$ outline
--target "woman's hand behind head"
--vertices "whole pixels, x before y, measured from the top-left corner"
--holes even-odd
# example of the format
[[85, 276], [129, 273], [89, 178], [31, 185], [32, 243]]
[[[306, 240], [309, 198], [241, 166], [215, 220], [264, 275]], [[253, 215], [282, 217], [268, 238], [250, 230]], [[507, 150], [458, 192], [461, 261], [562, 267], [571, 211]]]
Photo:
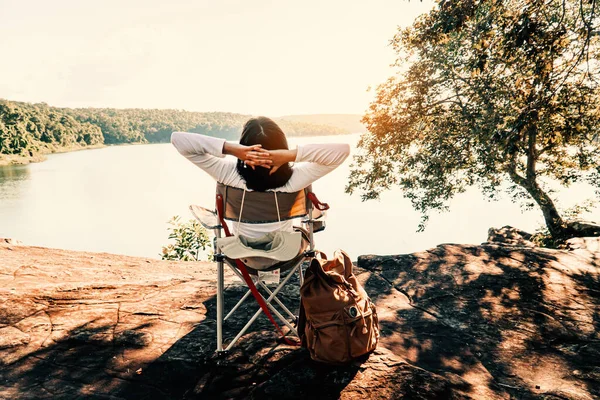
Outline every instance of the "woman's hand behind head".
[[270, 166], [271, 168], [270, 174], [275, 173], [281, 166], [290, 162], [294, 162], [296, 158], [297, 153], [297, 149], [290, 150], [284, 149], [279, 150], [268, 150], [269, 154], [268, 158], [271, 162]]
[[[286, 136], [279, 126], [271, 119], [264, 117], [258, 117], [249, 119], [244, 126], [240, 140], [240, 144], [252, 147], [240, 160], [248, 160], [244, 162], [238, 161], [236, 168], [244, 180], [248, 189], [262, 191], [273, 189], [283, 186], [288, 182], [292, 174], [292, 170], [287, 162], [295, 160], [295, 153], [289, 151]], [[253, 146], [261, 145], [260, 150]], [[246, 168], [249, 164], [253, 168]], [[262, 168], [254, 168], [258, 165]]]
[[260, 144], [247, 146], [235, 143], [226, 142], [223, 149], [223, 153], [232, 155], [242, 161], [247, 165], [253, 168], [257, 166], [267, 168], [271, 168], [272, 161], [270, 158], [270, 152], [262, 147]]
[[253, 168], [257, 166], [267, 168], [271, 168], [272, 162], [270, 158], [270, 152], [262, 148], [261, 145], [255, 145], [251, 146], [244, 146], [243, 153], [244, 158], [240, 158], [245, 162], [245, 164]]

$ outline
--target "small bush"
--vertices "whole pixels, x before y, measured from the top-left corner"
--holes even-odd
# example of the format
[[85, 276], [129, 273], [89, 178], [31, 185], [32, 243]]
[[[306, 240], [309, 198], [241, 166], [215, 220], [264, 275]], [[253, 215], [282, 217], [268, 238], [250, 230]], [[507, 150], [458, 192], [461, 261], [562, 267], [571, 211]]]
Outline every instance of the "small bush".
[[536, 246], [555, 249], [560, 248], [564, 245], [564, 241], [559, 239], [559, 240], [553, 238], [546, 226], [544, 225], [537, 229], [530, 239]]
[[[175, 216], [168, 222], [171, 226], [167, 229], [170, 231], [168, 238], [176, 242], [163, 247], [161, 257], [164, 260], [199, 261], [202, 255], [206, 254], [207, 247], [210, 247], [210, 241], [207, 230], [201, 224], [195, 220], [190, 220], [186, 222], [182, 222], [179, 216]], [[207, 255], [208, 260], [211, 255]]]

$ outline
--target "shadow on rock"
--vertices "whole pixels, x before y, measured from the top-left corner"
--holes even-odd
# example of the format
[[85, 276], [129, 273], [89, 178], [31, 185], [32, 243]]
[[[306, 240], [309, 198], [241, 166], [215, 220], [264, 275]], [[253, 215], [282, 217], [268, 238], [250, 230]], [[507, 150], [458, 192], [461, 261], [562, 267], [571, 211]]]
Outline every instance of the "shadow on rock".
[[[455, 377], [471, 384], [470, 394], [475, 398], [532, 398], [591, 399], [600, 396], [600, 359], [598, 310], [600, 304], [599, 275], [594, 263], [595, 257], [574, 252], [493, 245], [476, 246], [460, 245], [442, 245], [426, 252], [395, 256], [366, 256], [359, 258], [358, 266], [368, 271], [363, 278], [384, 315], [381, 319], [382, 343], [395, 353], [418, 366], [451, 379]], [[398, 307], [397, 297], [405, 298], [405, 307]], [[386, 290], [374, 291], [375, 286]]]
[[[600, 274], [598, 268], [599, 253], [587, 245], [573, 250], [547, 250], [522, 246], [485, 244], [481, 246], [442, 245], [428, 251], [400, 256], [365, 256], [358, 259], [357, 275], [377, 304], [382, 336], [378, 350], [349, 366], [336, 367], [312, 362], [306, 350], [283, 344], [266, 318], [262, 315], [232, 351], [216, 355], [214, 266], [200, 263], [169, 263], [105, 255], [54, 250], [51, 264], [40, 262], [50, 249], [20, 247], [0, 248], [0, 257], [7, 261], [0, 265], [0, 399], [113, 399], [289, 398], [520, 399], [592, 399], [600, 397]], [[226, 342], [233, 337], [259, 307], [251, 297], [224, 326]], [[298, 283], [296, 278], [279, 296], [292, 311], [298, 310]], [[224, 299], [229, 310], [246, 291], [241, 285], [230, 284]]]

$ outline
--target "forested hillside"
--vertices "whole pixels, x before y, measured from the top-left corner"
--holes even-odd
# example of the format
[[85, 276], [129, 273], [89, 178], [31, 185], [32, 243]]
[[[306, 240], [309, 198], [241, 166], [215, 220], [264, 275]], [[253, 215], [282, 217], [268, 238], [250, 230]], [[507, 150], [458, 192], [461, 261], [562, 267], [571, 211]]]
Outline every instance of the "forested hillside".
[[[153, 143], [168, 142], [172, 131], [190, 131], [230, 139], [237, 139], [244, 123], [251, 116], [241, 114], [218, 112], [191, 112], [179, 110], [138, 109], [86, 108], [75, 109], [51, 107], [44, 103], [33, 104], [0, 99], [0, 158], [7, 155], [28, 158], [47, 153], [72, 150], [85, 147], [104, 144], [139, 143]], [[284, 131], [291, 136], [308, 136], [350, 133], [346, 129], [329, 125], [276, 119]]]
[[280, 117], [281, 120], [291, 121], [295, 122], [328, 125], [337, 127], [345, 130], [351, 133], [362, 133], [365, 131], [365, 127], [361, 122], [362, 116], [357, 114], [308, 114], [304, 115], [289, 115]]
[[40, 153], [57, 151], [61, 148], [71, 148], [84, 147], [103, 143], [103, 137], [100, 127], [77, 119], [62, 110], [42, 104], [19, 103], [0, 100], [0, 154], [10, 155], [33, 156]]

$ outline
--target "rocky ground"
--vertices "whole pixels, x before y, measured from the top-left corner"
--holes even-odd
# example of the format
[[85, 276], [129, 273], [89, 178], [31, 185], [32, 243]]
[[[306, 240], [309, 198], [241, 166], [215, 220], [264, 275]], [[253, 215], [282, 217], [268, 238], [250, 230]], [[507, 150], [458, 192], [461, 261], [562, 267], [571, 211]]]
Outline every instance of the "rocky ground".
[[[491, 232], [491, 241], [480, 246], [445, 244], [424, 252], [393, 256], [360, 256], [356, 272], [377, 305], [383, 333], [378, 351], [344, 368], [314, 364], [305, 350], [282, 344], [264, 316], [254, 327], [229, 354], [215, 355], [215, 269], [210, 263], [170, 262], [106, 254], [68, 251], [24, 246], [14, 242], [0, 243], [0, 399], [142, 399], [263, 398], [546, 399], [600, 399], [600, 241], [596, 238], [573, 239], [568, 250], [539, 249], [519, 240], [519, 235]], [[252, 299], [225, 326], [226, 335], [231, 337], [257, 307]], [[229, 273], [227, 303], [231, 307], [244, 290]], [[281, 296], [293, 307], [297, 306], [297, 283]]]

